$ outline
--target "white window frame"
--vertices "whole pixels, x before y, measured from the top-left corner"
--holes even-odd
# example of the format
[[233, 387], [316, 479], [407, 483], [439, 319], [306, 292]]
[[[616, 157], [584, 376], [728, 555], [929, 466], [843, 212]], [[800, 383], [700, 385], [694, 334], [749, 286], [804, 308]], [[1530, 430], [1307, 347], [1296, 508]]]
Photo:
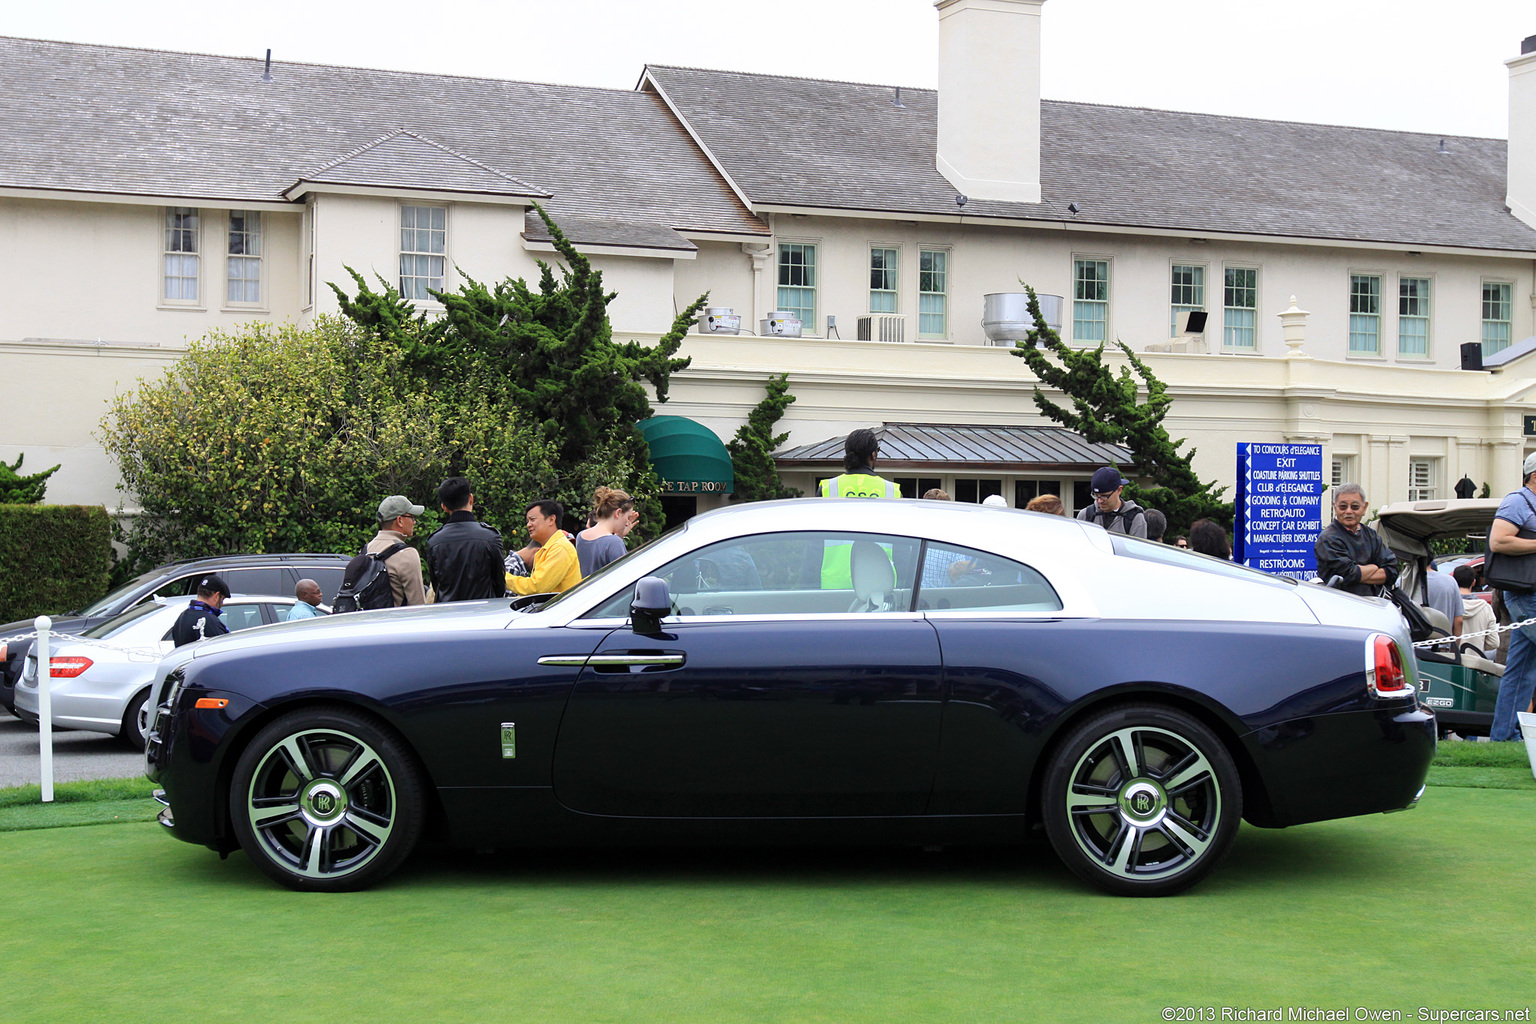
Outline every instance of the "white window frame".
[[[818, 325], [820, 260], [820, 239], [785, 238], [778, 241], [775, 256], [775, 310], [792, 310], [801, 316], [803, 333], [816, 334]], [[808, 251], [810, 259], [799, 264], [801, 271], [808, 270], [808, 283], [794, 284], [783, 283], [786, 269], [793, 270], [795, 265], [784, 263], [784, 256], [791, 247], [804, 256]], [[798, 302], [786, 303], [784, 294], [787, 289], [799, 294], [794, 298], [800, 298], [808, 294], [810, 301], [809, 307]]]
[[[266, 307], [264, 248], [264, 218], [259, 210], [228, 210], [225, 217], [226, 263], [224, 303], [226, 308], [254, 309]], [[234, 298], [230, 294], [237, 282], [243, 284], [255, 283], [256, 298]], [[248, 229], [236, 232], [234, 219], [238, 216], [244, 217], [246, 226], [254, 223], [254, 230]], [[254, 266], [254, 278], [249, 276], [235, 277], [236, 269], [250, 270]], [[237, 244], [242, 251], [236, 253]]]
[[1441, 459], [1437, 457], [1412, 457], [1409, 461], [1409, 482], [1407, 496], [1407, 501], [1429, 501], [1436, 500], [1439, 488], [1439, 471]]
[[[1206, 293], [1208, 268], [1206, 264], [1181, 261], [1173, 261], [1169, 267], [1170, 322], [1169, 337], [1178, 337], [1178, 323], [1181, 313], [1206, 310]], [[1187, 284], [1181, 284], [1174, 278], [1179, 270], [1192, 270], [1197, 272], [1198, 281]], [[1193, 304], [1177, 302], [1179, 288], [1189, 288], [1194, 290], [1187, 295], [1197, 301]]]
[[[874, 314], [897, 314], [901, 311], [900, 296], [900, 275], [903, 262], [901, 244], [871, 242], [868, 248], [868, 266], [869, 288], [867, 296], [867, 312]], [[876, 253], [894, 253], [894, 266], [877, 269], [875, 265]], [[877, 272], [890, 284], [889, 288], [875, 289], [875, 276]], [[889, 308], [876, 308], [878, 296], [881, 306], [889, 304]]]
[[1346, 483], [1358, 482], [1355, 476], [1354, 470], [1356, 457], [1353, 453], [1333, 454], [1331, 461], [1331, 488], [1336, 488]]
[[[1258, 354], [1259, 349], [1259, 337], [1258, 332], [1260, 300], [1260, 268], [1252, 265], [1232, 264], [1223, 266], [1222, 288], [1223, 292], [1222, 350], [1226, 352]], [[1228, 296], [1231, 289], [1228, 283], [1228, 275], [1235, 272], [1252, 274], [1252, 306], [1234, 306], [1229, 303]], [[1240, 345], [1233, 342], [1234, 332], [1248, 332], [1252, 339], [1252, 345]], [[1251, 323], [1239, 322], [1251, 318]]]
[[[1074, 343], [1085, 346], [1090, 345], [1106, 344], [1113, 336], [1111, 317], [1114, 273], [1113, 260], [1110, 256], [1078, 253], [1072, 255], [1071, 284], [1071, 336]], [[1087, 263], [1102, 264], [1104, 268], [1103, 285], [1103, 297], [1099, 299], [1084, 299], [1079, 297], [1080, 267]], [[1079, 336], [1079, 323], [1102, 324], [1101, 330], [1103, 337], [1096, 338]], [[1097, 311], [1102, 314], [1100, 319], [1089, 319], [1079, 316], [1080, 306], [1085, 314]]]
[[[399, 216], [400, 238], [398, 287], [403, 298], [416, 303], [434, 306], [440, 303], [428, 293], [417, 297], [415, 285], [408, 291], [405, 282], [427, 282], [422, 288], [423, 293], [436, 280], [435, 291], [444, 292], [448, 286], [449, 248], [447, 244], [450, 232], [449, 207], [435, 204], [401, 203]], [[422, 228], [416, 222], [416, 211], [442, 211], [443, 224], [441, 230], [430, 223], [430, 218], [427, 228]], [[407, 260], [417, 261], [427, 259], [426, 272], [406, 274]], [[432, 249], [433, 236], [440, 231], [442, 236], [441, 251]], [[426, 232], [427, 248], [412, 247], [422, 240], [422, 232]], [[411, 228], [406, 226], [406, 210], [413, 211]], [[411, 231], [411, 246], [407, 245], [406, 231]], [[441, 260], [440, 267], [433, 268], [432, 260]], [[410, 268], [414, 271], [423, 267], [419, 262]], [[434, 276], [432, 269], [436, 269], [440, 272]]]
[[[1508, 281], [1486, 279], [1481, 282], [1480, 291], [1481, 328], [1480, 335], [1484, 355], [1491, 355], [1508, 347], [1513, 341], [1513, 306], [1514, 284]], [[1494, 300], [1502, 306], [1503, 318], [1489, 316], [1488, 292], [1489, 288], [1502, 288], [1507, 297]], [[1490, 328], [1502, 327], [1502, 331], [1495, 330], [1493, 334], [1502, 334], [1502, 337], [1490, 337]]]
[[[1431, 361], [1433, 356], [1432, 320], [1434, 305], [1434, 281], [1430, 274], [1398, 274], [1398, 305], [1396, 350], [1398, 359], [1413, 361]], [[1421, 313], [1404, 313], [1405, 305], [1410, 299], [1403, 293], [1407, 282], [1424, 282]], [[1404, 328], [1422, 323], [1424, 348], [1422, 353], [1404, 351], [1404, 341], [1407, 334]]]
[[[949, 294], [948, 284], [952, 273], [953, 253], [949, 247], [925, 245], [919, 247], [919, 257], [917, 262], [918, 326], [917, 336], [921, 339], [945, 340], [949, 338], [948, 300]], [[943, 270], [927, 272], [940, 274], [943, 291], [926, 291], [922, 288], [924, 271], [922, 267], [923, 257], [930, 254], [943, 257]], [[924, 316], [937, 316], [942, 327], [939, 332], [923, 331]], [[924, 301], [936, 298], [939, 309], [937, 313], [927, 312], [923, 309]]]
[[[202, 247], [203, 212], [200, 208], [180, 207], [165, 207], [162, 212], [161, 231], [162, 248], [160, 305], [167, 308], [204, 309], [202, 277]], [[194, 224], [189, 228], [175, 218], [191, 215]], [[172, 296], [170, 284], [172, 280], [180, 282], [175, 290], [180, 294]], [[189, 280], [194, 294], [189, 297], [185, 295], [186, 284]], [[172, 275], [173, 260], [179, 273]], [[183, 248], [189, 241], [192, 249]], [[184, 236], [190, 230], [190, 240]]]
[[[1346, 346], [1346, 355], [1351, 358], [1380, 359], [1385, 355], [1382, 336], [1383, 320], [1382, 309], [1383, 283], [1387, 275], [1379, 271], [1365, 270], [1351, 270], [1348, 277], [1347, 306], [1349, 316]], [[1363, 299], [1371, 297], [1369, 292], [1357, 292], [1357, 281], [1375, 281], [1375, 312], [1356, 309], [1357, 297]], [[1374, 324], [1374, 347], [1370, 349], [1356, 347], [1356, 337], [1366, 337], [1365, 327]]]

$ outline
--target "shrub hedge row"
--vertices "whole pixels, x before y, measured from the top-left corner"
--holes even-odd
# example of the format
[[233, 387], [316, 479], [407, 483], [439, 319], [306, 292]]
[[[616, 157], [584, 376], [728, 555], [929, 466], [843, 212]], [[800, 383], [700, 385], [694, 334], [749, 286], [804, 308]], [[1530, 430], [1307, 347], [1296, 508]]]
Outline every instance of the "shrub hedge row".
[[86, 605], [106, 592], [111, 555], [109, 516], [102, 506], [22, 505], [0, 505], [0, 622], [29, 619], [40, 614], [54, 615]]

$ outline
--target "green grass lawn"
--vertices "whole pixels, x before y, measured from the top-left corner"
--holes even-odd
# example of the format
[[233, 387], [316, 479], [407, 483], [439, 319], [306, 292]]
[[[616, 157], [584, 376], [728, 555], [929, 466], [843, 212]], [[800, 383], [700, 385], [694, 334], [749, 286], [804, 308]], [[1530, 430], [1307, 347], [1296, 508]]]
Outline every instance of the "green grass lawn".
[[[1535, 999], [1536, 914], [1528, 892], [1536, 837], [1536, 798], [1524, 791], [1436, 785], [1417, 810], [1271, 831], [1244, 827], [1228, 861], [1192, 893], [1160, 901], [1105, 897], [1076, 883], [1045, 847], [997, 851], [815, 850], [546, 852], [495, 856], [426, 853], [374, 891], [343, 896], [298, 895], [272, 885], [237, 852], [227, 860], [163, 836], [152, 822], [0, 833], [0, 875], [9, 883], [0, 906], [0, 1022], [265, 1021], [269, 1020], [615, 1022], [1159, 1021], [1163, 1006], [1397, 1008], [1411, 1021], [1419, 1008], [1525, 1007]], [[1503, 762], [1446, 770], [1514, 771]]]

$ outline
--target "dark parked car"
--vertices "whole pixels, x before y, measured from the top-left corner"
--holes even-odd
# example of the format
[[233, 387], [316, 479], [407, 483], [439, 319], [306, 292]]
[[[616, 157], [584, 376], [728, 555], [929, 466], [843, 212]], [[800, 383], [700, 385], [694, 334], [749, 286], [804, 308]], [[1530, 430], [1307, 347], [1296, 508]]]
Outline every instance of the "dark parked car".
[[1390, 604], [1295, 582], [1060, 517], [948, 503], [821, 499], [747, 504], [705, 514], [559, 595], [351, 614], [212, 639], [167, 656], [152, 702], [147, 773], [163, 787], [161, 822], [174, 837], [225, 852], [241, 847], [262, 871], [294, 889], [357, 890], [389, 874], [424, 836], [472, 849], [555, 843], [867, 841], [916, 844], [1021, 840], [1040, 822], [1060, 857], [1081, 877], [1116, 894], [1163, 895], [1191, 886], [1220, 862], [1243, 819], [1266, 828], [1411, 807], [1420, 797], [1436, 741], [1434, 715], [1419, 706], [1405, 623]]
[[[328, 598], [338, 590], [349, 556], [330, 554], [263, 554], [219, 556], [168, 563], [137, 577], [86, 607], [52, 617], [54, 632], [78, 635], [153, 597], [176, 597], [194, 594], [197, 580], [208, 573], [218, 573], [235, 593], [292, 597], [299, 578], [315, 578]], [[27, 620], [0, 625], [0, 642], [6, 646], [0, 661], [0, 703], [14, 713], [14, 690], [32, 643], [33, 621]], [[9, 639], [19, 634], [27, 635], [26, 639]]]

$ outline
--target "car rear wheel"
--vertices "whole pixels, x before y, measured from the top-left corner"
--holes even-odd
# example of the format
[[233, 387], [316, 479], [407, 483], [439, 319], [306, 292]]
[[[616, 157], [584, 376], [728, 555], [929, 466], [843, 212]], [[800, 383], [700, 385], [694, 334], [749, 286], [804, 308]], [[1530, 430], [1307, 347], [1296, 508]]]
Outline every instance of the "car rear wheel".
[[131, 749], [141, 751], [145, 749], [147, 726], [147, 701], [149, 693], [147, 689], [130, 700], [121, 722], [118, 738]]
[[1241, 814], [1241, 784], [1232, 758], [1219, 738], [1206, 726], [1183, 712], [1155, 705], [1132, 705], [1111, 709], [1074, 728], [1058, 750], [1045, 778], [1043, 800], [1044, 824], [1054, 849], [1071, 870], [1085, 880], [1109, 892], [1122, 895], [1163, 896], [1184, 890], [1206, 876], [1225, 856], [1237, 832]]
[[377, 718], [348, 709], [320, 708], [293, 711], [266, 726], [240, 756], [231, 785], [230, 806], [234, 829], [244, 851], [263, 872], [284, 885], [297, 890], [338, 892], [363, 889], [393, 872], [414, 848], [423, 827], [424, 789], [421, 773], [404, 745]]

